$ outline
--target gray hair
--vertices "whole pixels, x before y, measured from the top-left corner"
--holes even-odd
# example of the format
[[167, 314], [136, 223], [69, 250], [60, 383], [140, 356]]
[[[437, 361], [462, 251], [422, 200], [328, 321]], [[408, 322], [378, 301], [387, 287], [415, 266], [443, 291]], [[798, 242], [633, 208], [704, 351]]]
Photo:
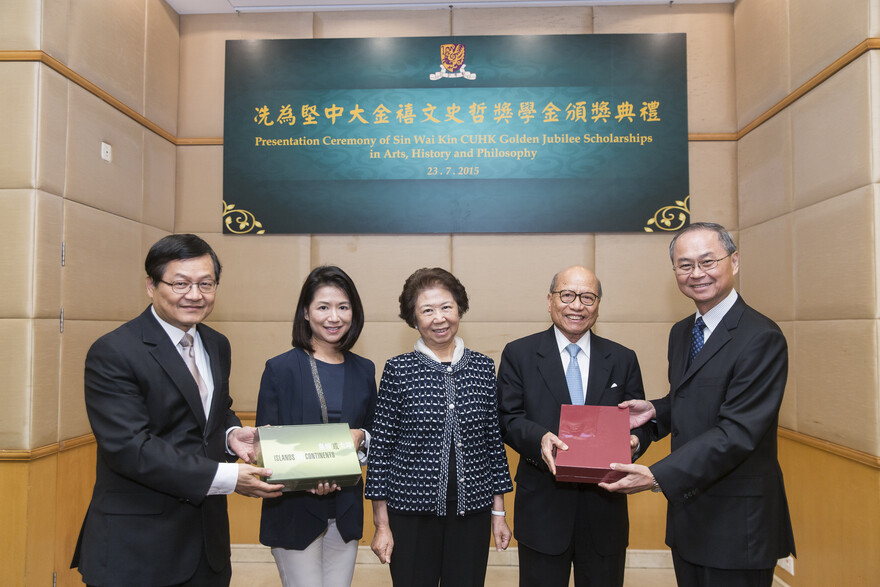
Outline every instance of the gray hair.
[[[552, 292], [555, 290], [556, 284], [557, 279], [560, 272], [557, 272], [552, 278], [549, 291]], [[598, 277], [596, 277], [597, 283], [597, 295], [600, 300], [603, 296], [601, 282]]]
[[687, 233], [698, 230], [706, 230], [714, 232], [718, 235], [719, 240], [728, 255], [736, 252], [737, 248], [735, 243], [729, 232], [720, 224], [708, 222], [696, 222], [683, 229], [674, 236], [669, 246], [669, 251], [670, 259], [674, 262], [674, 247], [679, 237]]

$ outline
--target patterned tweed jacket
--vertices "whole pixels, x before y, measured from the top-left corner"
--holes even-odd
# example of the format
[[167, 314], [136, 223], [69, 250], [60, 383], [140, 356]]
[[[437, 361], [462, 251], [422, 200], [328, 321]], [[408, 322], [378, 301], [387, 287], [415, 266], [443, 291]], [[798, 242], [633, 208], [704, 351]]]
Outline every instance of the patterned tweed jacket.
[[373, 426], [365, 492], [367, 499], [385, 500], [390, 508], [401, 512], [446, 515], [446, 495], [450, 446], [454, 450], [458, 485], [456, 513], [462, 515], [490, 507], [494, 495], [512, 491], [512, 484], [498, 420], [494, 363], [489, 357], [465, 348], [461, 359], [449, 367], [417, 351], [391, 358], [386, 363], [380, 384]]

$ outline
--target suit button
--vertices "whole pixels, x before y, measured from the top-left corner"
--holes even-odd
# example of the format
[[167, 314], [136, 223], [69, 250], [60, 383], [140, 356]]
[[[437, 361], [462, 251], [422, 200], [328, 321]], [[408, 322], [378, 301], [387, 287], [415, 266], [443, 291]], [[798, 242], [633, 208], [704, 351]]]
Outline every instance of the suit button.
[[677, 429], [673, 429], [671, 433], [672, 436], [674, 437], [678, 436], [679, 433]]

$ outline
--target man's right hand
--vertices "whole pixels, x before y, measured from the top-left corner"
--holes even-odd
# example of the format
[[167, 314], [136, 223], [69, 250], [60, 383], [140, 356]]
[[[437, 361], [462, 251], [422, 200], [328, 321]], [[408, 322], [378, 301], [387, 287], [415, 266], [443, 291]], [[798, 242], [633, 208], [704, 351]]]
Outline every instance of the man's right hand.
[[543, 460], [548, 467], [551, 473], [555, 476], [556, 472], [554, 448], [564, 450], [568, 450], [568, 446], [554, 434], [548, 431], [541, 439], [541, 455]]
[[618, 408], [628, 408], [629, 412], [630, 430], [635, 429], [645, 424], [656, 417], [656, 412], [652, 403], [645, 400], [629, 400], [618, 404]]
[[243, 463], [238, 463], [238, 478], [236, 483], [235, 492], [248, 497], [267, 498], [279, 497], [282, 493], [283, 484], [269, 484], [259, 479], [257, 475], [264, 477], [270, 477], [272, 473], [271, 469], [262, 468]]

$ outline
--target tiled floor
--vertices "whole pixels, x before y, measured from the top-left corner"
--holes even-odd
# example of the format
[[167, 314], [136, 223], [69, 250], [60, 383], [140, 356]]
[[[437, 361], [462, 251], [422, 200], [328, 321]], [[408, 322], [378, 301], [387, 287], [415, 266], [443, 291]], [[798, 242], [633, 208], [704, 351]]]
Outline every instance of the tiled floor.
[[[233, 574], [231, 587], [280, 587], [281, 583], [273, 560], [267, 548], [256, 547], [233, 546]], [[625, 587], [675, 587], [675, 581], [670, 559], [667, 566], [665, 554], [641, 555], [637, 554], [628, 558], [628, 565], [625, 576]], [[387, 565], [379, 565], [367, 547], [360, 547], [353, 583], [354, 587], [388, 587], [392, 585]], [[518, 570], [516, 565], [515, 550], [511, 550], [500, 555], [491, 552], [485, 587], [508, 587], [518, 585]], [[633, 564], [654, 566], [654, 568], [637, 567]]]

